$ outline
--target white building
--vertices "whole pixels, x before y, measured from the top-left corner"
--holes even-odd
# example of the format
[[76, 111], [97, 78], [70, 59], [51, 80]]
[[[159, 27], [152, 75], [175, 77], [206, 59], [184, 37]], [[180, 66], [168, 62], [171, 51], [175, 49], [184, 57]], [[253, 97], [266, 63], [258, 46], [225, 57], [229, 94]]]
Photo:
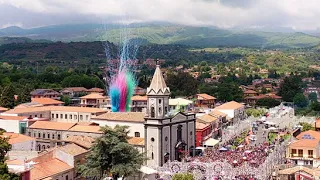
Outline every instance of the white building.
[[227, 118], [232, 120], [233, 123], [238, 122], [240, 120], [244, 120], [245, 118], [245, 107], [244, 105], [234, 101], [233, 101], [222, 104], [214, 109], [221, 112], [227, 114]]
[[24, 135], [16, 133], [10, 133], [6, 132], [4, 133], [3, 133], [2, 137], [4, 137], [8, 138], [8, 141], [12, 146], [11, 150], [14, 151], [35, 151], [36, 149], [36, 142], [35, 138], [34, 138]]

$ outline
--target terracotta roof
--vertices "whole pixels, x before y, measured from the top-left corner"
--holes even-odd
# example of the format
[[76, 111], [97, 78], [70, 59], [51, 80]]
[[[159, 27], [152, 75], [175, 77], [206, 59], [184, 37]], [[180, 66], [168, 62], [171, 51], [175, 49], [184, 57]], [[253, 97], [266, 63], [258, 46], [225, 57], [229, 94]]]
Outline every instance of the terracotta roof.
[[45, 105], [54, 105], [58, 104], [59, 105], [64, 104], [64, 102], [49, 98], [33, 98], [32, 97], [31, 102], [35, 102]]
[[98, 116], [94, 118], [91, 119], [93, 120], [102, 120], [119, 121], [137, 122], [144, 122], [145, 113], [141, 112], [109, 112], [111, 113], [106, 113]]
[[36, 121], [36, 122], [32, 124], [32, 125], [28, 127], [34, 129], [40, 129], [57, 130], [64, 130], [64, 131], [68, 130], [72, 127], [76, 125], [76, 123], [57, 122], [49, 121]]
[[197, 94], [197, 96], [201, 96], [203, 99], [208, 100], [215, 100], [216, 98], [207, 94]]
[[67, 91], [79, 92], [83, 92], [87, 91], [87, 89], [83, 87], [67, 87], [69, 88], [64, 88], [62, 91], [68, 90]]
[[52, 94], [53, 95], [58, 95], [59, 93], [51, 89], [36, 89], [34, 90], [29, 94], [34, 95], [46, 95], [44, 94], [48, 95]]
[[29, 102], [27, 103], [20, 104], [16, 106], [15, 105], [15, 109], [24, 108], [37, 107], [41, 107], [45, 105], [35, 102]]
[[96, 140], [94, 138], [86, 136], [69, 136], [66, 140], [66, 141], [72, 142], [78, 145], [89, 149], [94, 144], [92, 143]]
[[68, 144], [64, 146], [59, 147], [58, 149], [64, 152], [73, 156], [75, 156], [85, 153], [89, 152], [87, 150], [77, 145], [72, 143], [73, 144]]
[[254, 96], [244, 98], [246, 99], [260, 99], [267, 98], [278, 99], [282, 99], [282, 97], [275, 95], [269, 94], [268, 95], [264, 95]]
[[210, 115], [217, 116], [225, 117], [228, 115], [218, 110], [213, 109], [215, 110], [211, 111]]
[[145, 139], [140, 137], [131, 137], [128, 139], [128, 143], [134, 145], [139, 145], [144, 146], [145, 142]]
[[317, 169], [312, 169], [302, 166], [295, 166], [295, 167], [284, 169], [279, 171], [278, 173], [282, 175], [288, 175], [293, 174], [299, 171], [303, 171], [311, 175], [320, 176], [320, 169], [316, 168]]
[[205, 114], [205, 115], [197, 117], [197, 121], [201, 122], [210, 123], [214, 122], [214, 121], [218, 120], [218, 118], [213, 116], [209, 114]]
[[98, 93], [93, 93], [91, 94], [90, 94], [80, 97], [80, 99], [107, 99], [107, 97], [105, 96], [103, 96]]
[[318, 146], [319, 142], [319, 140], [315, 139], [300, 139], [302, 140], [298, 140], [294, 142], [293, 142], [288, 146], [292, 148], [294, 148], [292, 147], [297, 148], [302, 147], [315, 148]]
[[68, 130], [70, 131], [83, 132], [98, 133], [104, 133], [101, 131], [101, 127], [100, 126], [84, 125], [77, 125], [73, 126], [73, 127]]
[[307, 130], [309, 131], [302, 132], [295, 138], [299, 139], [303, 139], [303, 136], [308, 135], [309, 135], [314, 138], [318, 140], [320, 140], [320, 132], [311, 130]]
[[28, 117], [20, 116], [4, 116], [0, 115], [0, 120], [26, 120], [27, 118]]
[[249, 89], [250, 90], [247, 90], [243, 93], [246, 94], [257, 94], [257, 92]]
[[13, 145], [11, 144], [13, 144], [29, 141], [35, 140], [36, 139], [22, 134], [7, 132], [5, 132], [0, 136], [9, 138], [8, 140], [9, 144]]
[[215, 109], [219, 110], [224, 109], [238, 109], [244, 107], [244, 105], [234, 101], [230, 101], [232, 102], [228, 102], [221, 105], [215, 108]]
[[30, 171], [30, 179], [34, 180], [38, 180], [42, 179], [59, 174], [65, 172], [70, 171], [74, 168], [70, 166], [62, 161], [59, 160], [54, 158], [55, 159], [49, 159], [45, 162], [40, 163], [33, 165], [33, 167]]
[[4, 113], [8, 114], [12, 114], [27, 113], [32, 112], [49, 111], [56, 111], [73, 112], [80, 112], [91, 113], [106, 112], [106, 111], [99, 108], [80, 107], [64, 106], [44, 106], [42, 107], [36, 107], [24, 108], [12, 109], [8, 111], [4, 112]]
[[2, 107], [0, 107], [0, 111], [4, 111], [8, 110], [8, 108]]
[[200, 121], [196, 121], [196, 130], [201, 130], [207, 128], [209, 125], [210, 127], [210, 124], [201, 122]]
[[4, 162], [8, 165], [24, 165], [24, 161], [16, 159], [12, 159], [14, 160], [7, 160]]
[[132, 96], [131, 100], [134, 101], [147, 101], [147, 96], [143, 96], [135, 95], [137, 96]]
[[104, 90], [100, 88], [92, 88], [90, 89], [86, 90], [89, 92], [104, 92]]

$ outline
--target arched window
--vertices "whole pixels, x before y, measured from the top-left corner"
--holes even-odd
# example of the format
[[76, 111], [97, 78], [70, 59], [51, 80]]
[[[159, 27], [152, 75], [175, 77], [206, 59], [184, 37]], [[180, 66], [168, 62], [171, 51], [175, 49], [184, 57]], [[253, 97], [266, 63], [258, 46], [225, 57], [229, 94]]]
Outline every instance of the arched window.
[[154, 118], [155, 116], [155, 108], [153, 107], [151, 107], [151, 117]]
[[43, 139], [45, 139], [45, 133], [43, 133]]
[[158, 112], [160, 116], [162, 113], [162, 109], [163, 108], [159, 107], [159, 112]]
[[38, 132], [38, 138], [42, 137], [41, 136], [40, 132], [39, 134]]
[[41, 151], [41, 146], [39, 144], [37, 147], [38, 152], [39, 151]]
[[152, 151], [151, 156], [152, 161], [154, 158], [154, 153]]
[[58, 134], [58, 140], [60, 140], [61, 136], [62, 135]]
[[68, 175], [66, 175], [66, 180], [70, 180], [68, 178]]
[[50, 147], [50, 145], [47, 145], [48, 150]]
[[42, 150], [45, 150], [46, 149], [44, 144], [42, 147]]
[[47, 136], [48, 139], [50, 139], [50, 133], [48, 133]]
[[140, 137], [140, 133], [139, 132], [135, 132], [135, 137]]

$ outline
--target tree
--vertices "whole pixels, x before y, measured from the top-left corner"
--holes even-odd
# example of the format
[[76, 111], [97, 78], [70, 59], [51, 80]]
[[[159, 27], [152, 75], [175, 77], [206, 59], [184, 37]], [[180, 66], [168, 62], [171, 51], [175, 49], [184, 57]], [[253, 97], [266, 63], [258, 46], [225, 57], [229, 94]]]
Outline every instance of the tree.
[[320, 112], [320, 103], [316, 101], [313, 102], [312, 101], [310, 106], [311, 110], [318, 112]]
[[265, 115], [266, 112], [265, 109], [260, 109], [248, 108], [250, 109], [246, 109], [245, 111], [248, 116], [252, 116], [257, 117], [264, 115]]
[[118, 125], [113, 128], [107, 126], [102, 128], [103, 134], [101, 137], [97, 138], [94, 144], [90, 150], [90, 152], [86, 158], [86, 162], [82, 165], [80, 165], [79, 170], [84, 177], [101, 178], [112, 174], [114, 180], [120, 177], [126, 177], [138, 172], [138, 171], [143, 163], [144, 159], [143, 155], [136, 149], [132, 145], [128, 144], [128, 126], [118, 126]]
[[268, 98], [262, 98], [258, 100], [257, 99], [256, 106], [271, 108], [279, 105], [280, 105], [280, 102], [277, 100], [272, 98], [266, 97]]
[[310, 124], [305, 122], [301, 122], [299, 123], [302, 127], [303, 125], [302, 131], [315, 130], [313, 126]]
[[289, 102], [293, 102], [293, 97], [297, 94], [302, 92], [302, 81], [300, 77], [295, 75], [291, 75], [291, 76], [285, 78], [283, 83], [280, 86], [279, 93], [277, 93], [281, 96], [283, 100]]
[[61, 96], [60, 100], [61, 98], [61, 101], [63, 101], [65, 106], [71, 105], [70, 104], [71, 100], [70, 99], [68, 96]]
[[317, 100], [318, 98], [316, 93], [315, 92], [311, 92], [313, 93], [308, 94], [308, 99], [312, 102], [317, 102]]
[[238, 102], [243, 100], [243, 91], [240, 89], [238, 84], [234, 82], [226, 83], [224, 82], [218, 85], [217, 94], [217, 98], [223, 102], [230, 101], [235, 100], [233, 101], [238, 101]]
[[[0, 137], [0, 179], [3, 180], [18, 180], [19, 178], [18, 176], [12, 173], [9, 173], [9, 171], [7, 165], [5, 163], [5, 156], [10, 149], [11, 149], [11, 145], [8, 142], [8, 138], [2, 137]], [[2, 135], [2, 132], [1, 133]]]
[[308, 101], [306, 97], [303, 95], [305, 94], [299, 93], [295, 95], [293, 99], [294, 104], [298, 107], [301, 108], [303, 108], [307, 106], [308, 105]]
[[192, 174], [188, 173], [178, 173], [174, 175], [172, 179], [173, 180], [194, 180], [194, 178]]
[[172, 93], [172, 95], [181, 96], [190, 96], [196, 94], [198, 89], [199, 82], [188, 73], [183, 72], [173, 73], [169, 72], [167, 75], [166, 83], [169, 88], [170, 86], [170, 89]]
[[0, 96], [0, 105], [3, 107], [9, 108], [13, 108], [15, 105], [15, 101], [14, 97], [15, 93], [15, 90], [12, 84], [9, 85], [2, 88], [2, 92]]
[[21, 89], [18, 94], [18, 98], [17, 103], [20, 104], [24, 103], [31, 102], [31, 96], [30, 91], [31, 93], [32, 89], [30, 86], [27, 85], [22, 88]]

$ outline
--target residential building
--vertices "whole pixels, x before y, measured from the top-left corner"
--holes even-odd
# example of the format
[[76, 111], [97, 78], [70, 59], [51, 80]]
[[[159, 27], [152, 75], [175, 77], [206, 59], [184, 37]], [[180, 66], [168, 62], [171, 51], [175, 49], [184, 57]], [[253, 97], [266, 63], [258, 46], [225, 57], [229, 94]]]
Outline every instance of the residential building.
[[90, 88], [92, 89], [88, 89], [87, 92], [89, 94], [93, 93], [97, 93], [101, 95], [103, 95], [105, 92], [105, 90], [100, 88]]
[[36, 142], [35, 138], [30, 137], [22, 134], [8, 132], [4, 132], [1, 136], [7, 138], [8, 138], [8, 143], [12, 146], [11, 150], [14, 151], [35, 151], [36, 149]]
[[105, 110], [97, 108], [82, 107], [60, 106], [45, 106], [43, 107], [21, 108], [16, 109], [12, 109], [3, 113], [2, 114], [2, 115], [7, 116], [24, 116], [30, 118], [46, 118], [52, 121], [63, 122], [89, 122], [92, 118], [102, 114], [106, 112]]
[[310, 168], [302, 166], [296, 166], [288, 168], [278, 171], [278, 175], [277, 179], [282, 180], [319, 180], [320, 174], [320, 169], [318, 168]]
[[30, 174], [30, 170], [31, 168], [29, 164], [25, 163], [25, 161], [23, 160], [14, 159], [12, 160], [6, 160], [5, 162], [7, 165], [9, 172], [12, 173], [17, 174], [19, 176], [19, 180], [31, 180]]
[[146, 89], [142, 88], [137, 86], [138, 87], [135, 87], [134, 95], [138, 95], [143, 96], [146, 94]]
[[192, 107], [193, 109], [193, 101], [181, 98], [175, 98], [173, 99], [169, 99], [169, 111], [174, 113], [175, 112], [180, 112], [178, 111], [184, 112], [188, 112]]
[[84, 163], [85, 157], [88, 152], [87, 150], [77, 145], [73, 144], [67, 144], [67, 145], [55, 148], [48, 151], [33, 159], [27, 161], [27, 163], [30, 163], [32, 167], [30, 171], [30, 178], [33, 180], [54, 179], [55, 180], [68, 180], [81, 179], [81, 177], [77, 170], [78, 169], [78, 165]]
[[310, 131], [303, 132], [297, 136], [297, 140], [290, 143], [287, 149], [287, 158], [291, 160], [297, 165], [306, 165], [314, 167], [318, 167], [320, 164], [319, 157], [320, 159], [320, 142], [319, 144], [320, 136], [320, 132], [309, 130]]
[[32, 102], [38, 103], [42, 105], [43, 106], [60, 106], [64, 105], [64, 102], [50, 98], [32, 98], [31, 101]]
[[66, 96], [70, 97], [68, 98], [80, 97], [87, 94], [88, 89], [87, 89], [83, 87], [67, 87], [69, 88], [65, 88], [60, 91], [61, 95]]
[[[199, 122], [203, 123], [208, 124], [211, 126], [210, 137], [207, 138], [213, 138], [217, 139], [221, 137], [222, 133], [222, 124], [221, 119], [220, 119], [213, 114], [205, 114], [205, 115], [197, 117], [196, 121]], [[206, 140], [205, 136], [204, 139], [205, 140]]]
[[266, 94], [266, 95], [250, 96], [244, 98], [244, 102], [247, 104], [252, 105], [250, 106], [255, 106], [257, 102], [259, 99], [270, 98], [274, 99], [280, 102], [282, 101], [282, 97], [272, 94]]
[[221, 112], [227, 114], [227, 118], [231, 119], [231, 124], [245, 119], [245, 107], [244, 105], [234, 101], [233, 101], [222, 104], [214, 109]]
[[80, 97], [81, 101], [80, 106], [87, 107], [93, 107], [98, 108], [104, 105], [109, 104], [110, 106], [111, 102], [109, 101], [111, 101], [109, 97], [104, 96], [99, 93], [92, 93], [85, 96]]
[[203, 146], [203, 142], [207, 139], [209, 138], [205, 138], [211, 135], [212, 127], [210, 124], [201, 122], [200, 121], [196, 121], [196, 147]]
[[132, 102], [131, 108], [131, 112], [146, 112], [147, 104], [147, 96], [144, 96], [136, 95], [131, 98]]
[[307, 96], [311, 93], [316, 93], [318, 98], [319, 103], [320, 101], [320, 87], [314, 86], [308, 86], [310, 87], [306, 87], [304, 90], [305, 97], [306, 96]]
[[57, 92], [51, 89], [37, 89], [35, 90], [34, 90], [30, 93], [32, 98], [48, 98], [57, 99], [58, 101], [60, 93]]
[[36, 121], [48, 121], [48, 119], [44, 118], [29, 118], [22, 116], [6, 116], [0, 115], [0, 128], [6, 131], [6, 132], [10, 132], [24, 134], [26, 133], [26, 128], [32, 124]]
[[54, 147], [57, 145], [62, 145], [66, 141], [69, 136], [82, 136], [96, 138], [96, 137], [100, 137], [102, 133], [102, 131], [100, 131], [101, 127], [96, 125], [82, 125], [74, 123], [57, 122], [47, 121], [38, 121], [33, 124], [27, 128], [27, 134], [31, 137], [36, 138], [37, 144], [37, 149], [38, 151], [42, 151], [49, 148]]
[[204, 107], [213, 108], [215, 105], [216, 98], [207, 94], [197, 94], [196, 97], [195, 105], [198, 107]]
[[244, 91], [244, 97], [248, 97], [257, 96], [258, 94], [256, 91], [252, 90], [249, 89], [249, 90]]

